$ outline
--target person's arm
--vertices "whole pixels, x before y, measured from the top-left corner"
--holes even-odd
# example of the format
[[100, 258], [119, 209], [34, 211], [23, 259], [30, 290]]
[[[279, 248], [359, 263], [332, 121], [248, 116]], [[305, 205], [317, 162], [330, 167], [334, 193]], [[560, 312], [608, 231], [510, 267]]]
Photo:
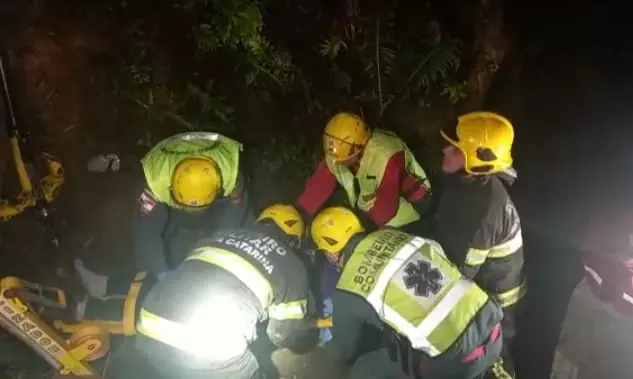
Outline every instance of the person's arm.
[[269, 320], [267, 328], [267, 333], [272, 343], [279, 348], [287, 348], [294, 353], [299, 354], [307, 353], [315, 347], [318, 341], [318, 331], [313, 324], [317, 314], [315, 298], [308, 287], [307, 278], [302, 286], [296, 284], [287, 290], [287, 295], [272, 304], [268, 312], [269, 316]]
[[296, 204], [301, 211], [311, 216], [315, 214], [322, 206], [332, 194], [336, 188], [337, 184], [336, 178], [334, 176], [330, 171], [324, 160], [319, 165], [313, 174], [306, 182], [303, 193], [297, 199]]
[[379, 227], [383, 226], [393, 218], [396, 214], [398, 209], [401, 190], [402, 178], [405, 171], [405, 156], [404, 151], [394, 154], [388, 161], [384, 171], [382, 179], [376, 191], [376, 199], [373, 206], [367, 213], [368, 217]]
[[162, 235], [168, 222], [168, 206], [157, 201], [153, 196], [150, 190], [146, 189], [140, 194], [138, 201], [138, 207], [135, 212], [133, 228], [133, 238], [134, 236], [133, 250], [138, 270], [147, 271], [151, 274], [158, 277], [168, 270], [167, 260], [165, 254], [165, 246]]
[[481, 224], [474, 226], [467, 223], [457, 220], [453, 223], [441, 223], [437, 229], [435, 239], [439, 242], [448, 258], [457, 266], [465, 277], [471, 280], [475, 278], [483, 264], [485, 263], [490, 246], [483, 237], [487, 234], [485, 226]]
[[434, 238], [441, 246], [448, 258], [459, 268], [463, 275], [469, 279], [474, 279], [485, 262], [491, 246], [490, 240], [491, 236], [485, 217], [484, 206], [480, 204], [467, 204], [474, 198], [458, 192], [457, 196], [452, 196], [442, 199], [442, 203], [438, 211], [438, 216]]
[[[321, 296], [321, 308], [320, 316], [326, 318], [332, 316], [333, 310], [333, 302], [332, 297], [336, 289], [336, 285], [340, 277], [340, 273], [334, 264], [327, 261], [325, 261], [321, 270], [320, 284]], [[332, 337], [331, 328], [320, 328], [320, 343], [326, 343], [330, 341]]]
[[405, 172], [401, 187], [401, 197], [403, 197], [415, 206], [418, 211], [425, 215], [429, 211], [429, 207], [431, 199], [431, 190], [428, 178], [422, 181], [417, 177], [407, 172]]
[[485, 222], [482, 222], [469, 239], [468, 247], [464, 261], [460, 266], [460, 270], [465, 277], [469, 279], [474, 280], [483, 264], [485, 263], [492, 244], [490, 240], [491, 233], [489, 231]]

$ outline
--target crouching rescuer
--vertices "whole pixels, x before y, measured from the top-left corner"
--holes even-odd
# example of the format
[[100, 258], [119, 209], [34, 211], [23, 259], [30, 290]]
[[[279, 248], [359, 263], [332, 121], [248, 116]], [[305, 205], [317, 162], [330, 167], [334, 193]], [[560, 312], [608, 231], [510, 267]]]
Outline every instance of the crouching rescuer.
[[412, 230], [418, 230], [423, 223], [420, 217], [426, 215], [430, 200], [431, 186], [424, 170], [405, 143], [394, 133], [378, 129], [372, 132], [360, 117], [349, 113], [338, 113], [328, 122], [323, 135], [324, 160], [306, 183], [304, 191], [297, 200], [300, 210], [311, 217], [328, 202], [333, 202], [333, 195], [338, 188], [344, 190], [349, 206], [359, 211], [367, 226], [380, 227], [384, 225]]
[[430, 378], [434, 379], [451, 378], [469, 379], [481, 377], [499, 357], [502, 347], [501, 327], [502, 311], [477, 284], [463, 277], [458, 268], [451, 263], [436, 242], [389, 228], [366, 233], [354, 213], [346, 208], [333, 207], [325, 209], [315, 217], [311, 227], [311, 235], [316, 245], [341, 272], [333, 297], [333, 339], [325, 346], [333, 358], [342, 362], [353, 362], [350, 378]]
[[267, 335], [277, 347], [286, 348], [298, 353], [310, 350], [318, 342], [318, 331], [313, 325], [315, 310], [314, 301], [309, 288], [306, 268], [297, 254], [305, 228], [299, 212], [290, 205], [273, 205], [263, 211], [254, 227], [217, 232], [202, 240], [182, 264], [154, 286], [145, 299], [138, 320], [136, 346], [159, 371], [181, 378], [266, 378], [249, 346], [256, 339], [258, 323], [268, 319]]
[[240, 159], [242, 144], [229, 138], [216, 133], [200, 132], [189, 132], [174, 135], [162, 141], [152, 148], [141, 161], [145, 177], [145, 187], [138, 199], [139, 207], [134, 224], [134, 251], [138, 268], [158, 277], [162, 277], [165, 272], [177, 266], [184, 259], [184, 255], [201, 236], [209, 230], [238, 227], [252, 221], [246, 180]]

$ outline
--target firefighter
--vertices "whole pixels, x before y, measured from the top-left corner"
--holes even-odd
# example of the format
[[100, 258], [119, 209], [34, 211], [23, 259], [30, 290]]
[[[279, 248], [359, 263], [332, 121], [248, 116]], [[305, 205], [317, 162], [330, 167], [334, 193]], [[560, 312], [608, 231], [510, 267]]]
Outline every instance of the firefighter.
[[192, 252], [178, 268], [170, 272], [150, 290], [143, 302], [137, 325], [136, 346], [160, 372], [179, 378], [261, 378], [265, 376], [248, 346], [256, 337], [256, 324], [268, 318], [267, 334], [271, 342], [280, 348], [288, 348], [297, 353], [306, 352], [318, 343], [318, 330], [314, 327], [315, 305], [310, 289], [306, 267], [297, 254], [304, 231], [304, 223], [297, 209], [289, 205], [275, 205], [263, 210], [254, 228], [223, 229], [200, 241]]
[[459, 267], [465, 277], [474, 280], [502, 306], [504, 312], [503, 329], [505, 339], [504, 344], [503, 363], [511, 377], [514, 371], [510, 353], [516, 332], [515, 318], [518, 305], [526, 290], [523, 262], [521, 223], [516, 209], [506, 189], [516, 179], [511, 152], [514, 136], [513, 125], [505, 118], [492, 112], [472, 112], [460, 117], [441, 131], [441, 136], [448, 142], [443, 151], [442, 171], [444, 175], [443, 192], [438, 206], [436, 228], [432, 238], [440, 243], [450, 260]]
[[346, 194], [347, 201], [351, 207], [358, 210], [367, 226], [381, 227], [385, 225], [413, 230], [419, 227], [418, 222], [428, 206], [431, 188], [425, 172], [405, 143], [393, 133], [382, 130], [371, 131], [360, 117], [349, 113], [338, 113], [327, 123], [323, 136], [323, 143], [325, 158], [307, 181], [303, 192], [295, 202], [306, 218], [312, 216], [329, 201], [339, 184]]
[[189, 132], [174, 135], [159, 143], [145, 155], [141, 162], [145, 174], [146, 186], [142, 191], [138, 199], [139, 205], [134, 224], [134, 253], [140, 270], [145, 270], [154, 276], [161, 277], [169, 269], [177, 266], [184, 258], [182, 254], [190, 249], [192, 241], [197, 241], [202, 234], [218, 227], [238, 227], [252, 220], [245, 175], [241, 169], [240, 154], [242, 147], [240, 143], [219, 134], [203, 132]]
[[434, 241], [414, 236], [392, 228], [384, 228], [367, 234], [353, 211], [342, 207], [330, 207], [317, 214], [311, 226], [310, 234], [315, 244], [341, 272], [333, 297], [333, 337], [326, 347], [334, 358], [342, 363], [354, 361], [350, 378], [454, 378], [467, 379], [480, 377], [498, 358], [502, 348], [501, 310], [477, 284], [463, 277], [459, 270], [445, 257], [441, 247]]

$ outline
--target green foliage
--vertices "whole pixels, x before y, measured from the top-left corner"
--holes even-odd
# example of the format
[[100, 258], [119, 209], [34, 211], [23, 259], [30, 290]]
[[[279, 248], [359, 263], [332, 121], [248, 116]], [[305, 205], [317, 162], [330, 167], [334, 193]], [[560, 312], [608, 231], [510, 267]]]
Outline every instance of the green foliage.
[[[235, 119], [241, 118], [234, 107], [243, 106], [240, 96], [247, 88], [262, 94], [270, 105], [285, 111], [289, 124], [321, 128], [323, 118], [340, 109], [351, 109], [362, 112], [367, 117], [382, 117], [386, 110], [397, 104], [425, 109], [449, 107], [462, 101], [466, 95], [466, 86], [459, 73], [464, 46], [461, 41], [426, 32], [424, 21], [403, 28], [395, 16], [396, 0], [379, 10], [361, 7], [352, 17], [335, 20], [325, 18], [320, 5], [306, 1], [300, 2], [257, 0], [179, 0], [175, 7], [181, 20], [179, 35], [176, 25], [162, 31], [181, 44], [176, 54], [171, 54], [156, 40], [155, 33], [135, 29], [135, 45], [128, 56], [127, 75], [131, 84], [127, 97], [142, 108], [150, 131], [146, 133], [145, 141], [150, 144], [159, 128], [211, 130], [235, 135]], [[296, 135], [292, 138], [267, 138], [266, 144], [270, 150], [258, 152], [259, 162], [272, 171], [293, 167], [293, 156], [306, 156], [305, 147], [313, 143], [297, 144]], [[186, 66], [186, 72], [174, 72], [174, 64]], [[293, 170], [299, 170], [308, 163], [304, 159]], [[152, 29], [146, 22], [136, 29]], [[295, 14], [273, 14], [281, 9]], [[293, 32], [292, 38], [282, 35]], [[240, 132], [249, 127], [240, 125]], [[179, 59], [184, 52], [187, 58]]]
[[442, 85], [442, 89], [440, 95], [447, 97], [449, 101], [452, 105], [456, 104], [467, 97], [466, 88], [467, 90], [467, 82], [458, 82], [452, 81], [454, 82], [447, 82]]
[[139, 66], [135, 64], [131, 64], [127, 66], [127, 70], [135, 84], [142, 86], [150, 83], [151, 79], [151, 67], [147, 66]]
[[[356, 86], [362, 90], [352, 95], [364, 104], [378, 108], [380, 114], [393, 102], [415, 99], [421, 100], [431, 96], [434, 92], [446, 97], [452, 105], [465, 97], [465, 87], [452, 81], [460, 66], [463, 46], [459, 40], [423, 41], [415, 45], [407, 45], [403, 47], [391, 36], [387, 36], [382, 42], [377, 35], [376, 41], [372, 43], [366, 42], [356, 48], [363, 74], [360, 78], [363, 82]], [[320, 54], [331, 62], [337, 88], [341, 88], [343, 82], [345, 88], [351, 88], [351, 75], [342, 70], [337, 64], [337, 58], [344, 52], [349, 50], [346, 43], [339, 36], [329, 36], [320, 46]]]
[[[300, 72], [293, 63], [290, 54], [285, 50], [275, 46], [265, 37], [263, 15], [260, 3], [254, 0], [190, 0], [177, 4], [176, 8], [188, 16], [195, 16], [196, 21], [191, 34], [193, 45], [192, 66], [200, 69], [183, 79], [175, 80], [171, 77], [171, 62], [153, 38], [137, 24], [128, 32], [136, 36], [135, 43], [130, 49], [129, 60], [126, 70], [130, 83], [127, 97], [142, 108], [149, 128], [156, 129], [162, 125], [171, 125], [172, 129], [192, 129], [230, 132], [234, 119], [234, 108], [222, 93], [222, 83], [227, 84], [237, 76], [243, 78], [244, 86], [256, 89], [262, 89], [283, 94], [293, 90], [302, 82]], [[222, 78], [209, 76], [208, 69], [222, 71], [229, 67], [234, 76]], [[154, 134], [150, 132], [145, 135], [146, 143], [151, 143]]]
[[234, 109], [228, 105], [225, 98], [215, 94], [214, 87], [214, 83], [211, 79], [203, 89], [191, 83], [187, 83], [185, 102], [190, 101], [197, 105], [198, 109], [205, 115], [205, 119], [214, 120], [211, 122], [202, 122], [195, 125], [191, 125], [190, 129], [200, 129], [204, 130], [216, 128], [219, 126], [228, 126], [233, 122]]
[[247, 51], [252, 52], [259, 50], [263, 39], [261, 35], [262, 27], [262, 16], [259, 8], [256, 3], [249, 1], [213, 1], [216, 10], [206, 23], [199, 24], [194, 31], [196, 41], [199, 49], [205, 52], [209, 52], [216, 51], [221, 48], [243, 48]]
[[241, 63], [246, 63], [243, 73], [246, 86], [286, 91], [293, 87], [297, 70], [293, 64], [289, 52], [275, 46], [263, 35], [263, 17], [259, 2], [252, 0], [208, 0], [200, 3], [204, 6], [200, 10], [190, 6], [186, 7], [190, 11], [204, 11], [208, 6], [214, 10], [205, 18], [205, 22], [194, 27], [193, 35], [196, 42], [197, 49], [208, 57], [209, 53], [221, 53], [223, 49], [241, 53]]
[[152, 70], [144, 70], [135, 65], [129, 65], [127, 70], [132, 80], [128, 90], [124, 93], [125, 97], [141, 108], [144, 114], [146, 128], [143, 132], [141, 139], [145, 145], [149, 146], [156, 142], [162, 134], [160, 130], [209, 130], [219, 132], [226, 131], [232, 126], [234, 110], [217, 91], [214, 87], [214, 82], [210, 81], [202, 88], [191, 83], [187, 83], [184, 88], [155, 81]]
[[424, 43], [417, 49], [408, 54], [402, 54], [401, 64], [402, 66], [399, 71], [410, 72], [397, 91], [406, 97], [410, 97], [420, 93], [428, 95], [430, 89], [435, 85], [442, 82], [457, 71], [460, 65], [460, 60], [462, 49], [462, 45], [461, 41], [449, 40], [448, 41], [430, 42]]
[[[141, 93], [133, 93], [135, 99], [146, 98], [143, 103], [151, 120], [174, 122], [182, 127], [220, 129], [229, 127], [233, 120], [234, 110], [229, 99], [222, 94], [227, 87], [234, 87], [235, 80], [241, 80], [245, 87], [267, 91], [269, 96], [290, 96], [294, 104], [303, 99], [303, 110], [309, 117], [325, 115], [343, 107], [367, 110], [381, 116], [393, 103], [412, 102], [427, 107], [434, 105], [452, 106], [466, 97], [465, 84], [457, 76], [463, 51], [462, 41], [425, 35], [423, 31], [415, 35], [397, 30], [395, 12], [398, 2], [390, 2], [380, 13], [363, 15], [331, 31], [324, 39], [315, 34], [311, 51], [327, 60], [320, 69], [316, 60], [304, 55], [301, 69], [289, 51], [279, 43], [274, 43], [267, 25], [267, 10], [277, 3], [264, 0], [180, 0], [175, 7], [188, 20], [195, 24], [185, 23], [185, 28], [191, 28], [191, 65], [196, 72], [173, 83], [169, 83], [169, 59], [157, 60], [146, 44], [135, 52], [127, 70], [132, 81]], [[306, 7], [285, 4], [285, 10], [296, 8], [302, 24], [322, 24], [319, 6]], [[292, 25], [293, 17], [276, 15], [289, 24], [282, 29], [289, 33], [300, 25]], [[304, 34], [315, 31], [300, 28]], [[323, 81], [324, 70], [330, 82]], [[347, 32], [354, 29], [353, 37]], [[311, 11], [313, 19], [309, 21]]]
[[331, 36], [322, 42], [320, 46], [320, 55], [328, 57], [332, 61], [336, 59], [340, 52], [348, 49], [346, 42], [339, 36]]

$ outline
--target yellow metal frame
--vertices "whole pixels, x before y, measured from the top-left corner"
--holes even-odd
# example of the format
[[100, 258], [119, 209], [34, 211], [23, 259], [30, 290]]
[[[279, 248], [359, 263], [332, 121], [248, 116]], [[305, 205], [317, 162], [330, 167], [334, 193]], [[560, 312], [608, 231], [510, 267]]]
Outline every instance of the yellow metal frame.
[[136, 334], [136, 308], [138, 297], [140, 293], [143, 282], [147, 275], [147, 272], [139, 272], [135, 277], [126, 295], [116, 296], [109, 296], [103, 299], [105, 301], [113, 299], [124, 299], [123, 317], [122, 321], [95, 320], [81, 320], [80, 322], [71, 324], [60, 320], [55, 320], [53, 323], [54, 327], [64, 333], [73, 333], [85, 326], [94, 326], [100, 328], [109, 334], [114, 335], [132, 336]]
[[[35, 206], [37, 198], [33, 188], [33, 184], [29, 176], [23, 159], [18, 140], [16, 136], [11, 136], [10, 140], [12, 156], [21, 190], [16, 199], [10, 200], [4, 199], [0, 200], [0, 221], [6, 221], [18, 215], [28, 208]], [[64, 182], [64, 170], [60, 161], [55, 157], [47, 153], [41, 153], [46, 165], [47, 172], [46, 176], [39, 178], [44, 197], [47, 202], [51, 202], [56, 199]]]
[[0, 280], [0, 325], [28, 345], [52, 366], [63, 376], [95, 377], [98, 373], [86, 362], [101, 358], [107, 354], [110, 346], [109, 335], [101, 329], [90, 325], [86, 325], [73, 331], [68, 340], [61, 336], [34, 312], [27, 302], [20, 297], [20, 290], [45, 289], [55, 291], [59, 305], [66, 305], [66, 298], [61, 290], [50, 287], [45, 287], [14, 277], [7, 277]]

